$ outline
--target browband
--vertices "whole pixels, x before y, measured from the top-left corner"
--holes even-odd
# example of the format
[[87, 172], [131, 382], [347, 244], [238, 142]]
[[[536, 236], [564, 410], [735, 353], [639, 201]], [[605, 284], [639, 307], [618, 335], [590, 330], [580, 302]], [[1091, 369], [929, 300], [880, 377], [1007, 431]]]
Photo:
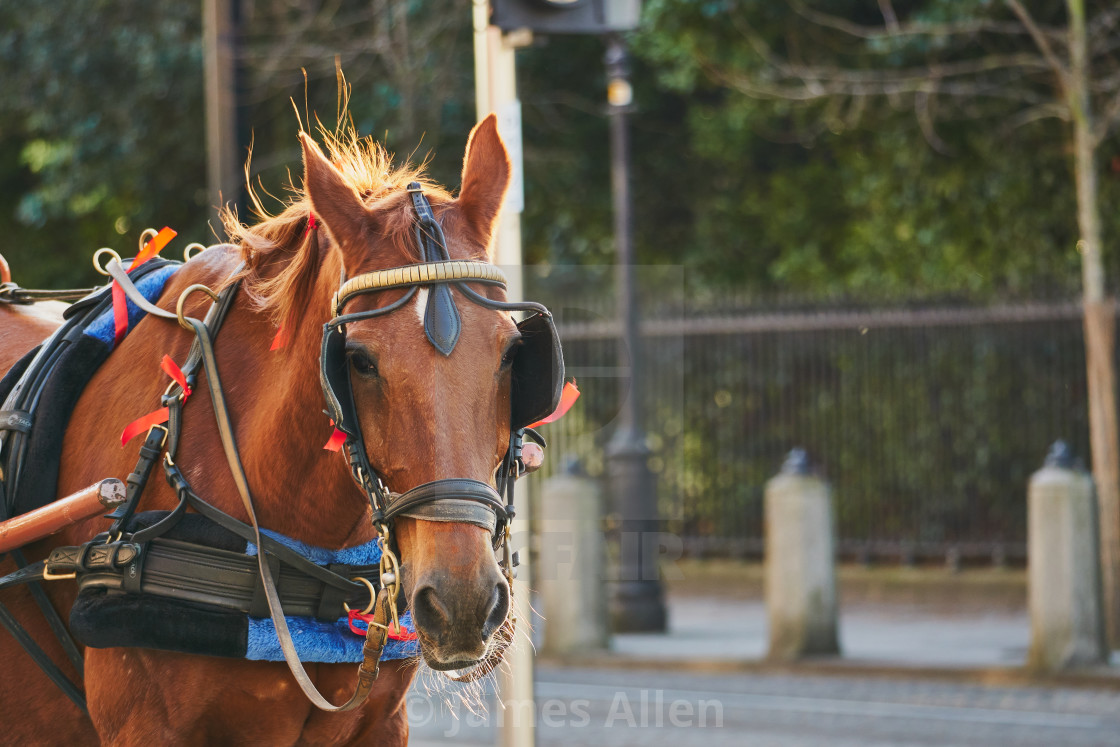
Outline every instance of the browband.
[[477, 281], [506, 287], [506, 276], [496, 265], [476, 261], [446, 260], [442, 261], [413, 264], [366, 273], [347, 280], [339, 289], [332, 300], [332, 316], [337, 317], [347, 300], [351, 297], [361, 293], [393, 288], [428, 284], [470, 281]]

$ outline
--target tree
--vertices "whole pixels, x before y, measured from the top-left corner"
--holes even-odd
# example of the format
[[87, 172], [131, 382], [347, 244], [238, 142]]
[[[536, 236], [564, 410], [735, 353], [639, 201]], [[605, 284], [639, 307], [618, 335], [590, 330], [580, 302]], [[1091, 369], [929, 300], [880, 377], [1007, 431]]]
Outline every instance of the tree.
[[2, 250], [11, 262], [15, 279], [25, 285], [87, 286], [94, 276], [87, 257], [99, 246], [112, 245], [122, 251], [135, 252], [135, 237], [145, 226], [170, 224], [194, 240], [207, 241], [202, 210], [206, 204], [201, 109], [200, 26], [196, 4], [98, 0], [61, 11], [55, 2], [0, 4], [0, 101], [0, 188], [5, 196], [0, 224], [5, 240]]
[[[1062, 121], [1072, 160], [1081, 264], [1093, 466], [1101, 509], [1102, 561], [1110, 642], [1120, 648], [1120, 479], [1113, 362], [1115, 303], [1105, 292], [1097, 160], [1102, 141], [1120, 125], [1120, 59], [1116, 54], [1120, 11], [1108, 3], [1093, 3], [1093, 12], [1087, 16], [1084, 0], [1034, 3], [1033, 13], [1021, 1], [911, 2], [897, 10], [891, 0], [880, 0], [873, 17], [865, 5], [848, 3], [827, 13], [799, 0], [789, 0], [786, 7], [759, 9], [728, 3], [695, 3], [702, 8], [719, 5], [741, 43], [733, 47], [691, 46], [699, 68], [712, 80], [754, 98], [779, 101], [812, 113], [822, 125], [863, 116], [870, 105], [909, 106], [926, 141], [935, 151], [948, 152], [952, 148], [939, 134], [940, 123], [969, 120], [1010, 132], [1051, 117]], [[673, 2], [654, 0], [654, 13], [666, 11]]]

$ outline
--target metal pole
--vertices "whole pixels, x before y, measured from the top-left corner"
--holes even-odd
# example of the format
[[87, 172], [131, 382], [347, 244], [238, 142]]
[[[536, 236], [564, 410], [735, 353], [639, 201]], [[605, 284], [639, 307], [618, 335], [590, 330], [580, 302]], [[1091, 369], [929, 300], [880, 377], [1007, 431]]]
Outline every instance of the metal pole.
[[211, 226], [221, 235], [219, 209], [224, 202], [239, 200], [242, 183], [241, 164], [237, 157], [238, 147], [236, 80], [236, 29], [234, 3], [238, 0], [202, 0], [207, 162]]
[[619, 519], [620, 543], [618, 578], [613, 582], [610, 607], [612, 627], [617, 632], [662, 632], [666, 630], [666, 613], [658, 569], [659, 523], [655, 480], [647, 465], [650, 455], [644, 430], [642, 406], [641, 353], [634, 275], [627, 116], [632, 100], [627, 49], [620, 35], [610, 35], [604, 60], [607, 67], [614, 225], [618, 266], [616, 271], [618, 314], [622, 329], [619, 364], [630, 369], [629, 381], [623, 378], [620, 393], [622, 402], [615, 431], [607, 448], [609, 483]]

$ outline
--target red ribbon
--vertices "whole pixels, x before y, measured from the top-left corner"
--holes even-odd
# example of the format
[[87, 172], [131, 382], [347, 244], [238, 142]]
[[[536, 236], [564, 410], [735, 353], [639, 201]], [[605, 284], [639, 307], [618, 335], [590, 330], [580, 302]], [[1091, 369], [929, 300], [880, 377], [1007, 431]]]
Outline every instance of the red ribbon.
[[579, 397], [580, 393], [575, 382], [566, 382], [563, 387], [562, 394], [559, 404], [555, 411], [545, 418], [529, 425], [529, 429], [554, 422], [565, 415]]
[[315, 217], [313, 213], [309, 213], [308, 221], [304, 236], [306, 237], [310, 232], [318, 227], [318, 224]]
[[169, 419], [169, 409], [164, 407], [150, 413], [132, 422], [126, 426], [121, 435], [121, 444], [122, 448], [137, 435], [147, 432], [152, 426], [164, 423]]
[[[119, 344], [127, 332], [128, 324], [127, 298], [122, 288], [114, 281], [112, 288], [113, 311], [114, 321], [114, 348]], [[168, 227], [164, 227], [142, 248], [128, 269], [128, 273], [133, 271], [145, 262], [158, 254], [178, 233]]]
[[[323, 449], [335, 452], [339, 451], [344, 443], [347, 435], [339, 429], [335, 428], [330, 438], [323, 447]], [[331, 419], [331, 425], [334, 426], [334, 421]]]
[[388, 625], [388, 631], [387, 635], [389, 639], [400, 641], [410, 641], [417, 640], [418, 636], [417, 632], [410, 632], [398, 623], [398, 627], [395, 633], [391, 623]]
[[290, 336], [285, 325], [281, 324], [274, 337], [270, 347], [270, 352], [277, 350], [287, 345]]
[[[122, 448], [130, 441], [141, 433], [147, 432], [153, 426], [167, 422], [170, 416], [169, 408], [162, 407], [128, 424], [122, 432], [121, 439]], [[188, 399], [192, 392], [181, 369], [170, 356], [164, 355], [160, 365], [161, 370], [173, 379], [183, 390], [183, 403]]]
[[[373, 613], [368, 614], [364, 614], [356, 610], [352, 609], [348, 611], [347, 623], [351, 631], [355, 634], [361, 636], [365, 636], [368, 629], [368, 624], [374, 617]], [[354, 622], [361, 621], [367, 623], [367, 627], [364, 629], [358, 627]]]
[[[348, 612], [347, 623], [351, 631], [356, 635], [363, 636], [367, 635], [368, 625], [375, 615], [372, 613], [364, 614], [356, 610], [351, 610]], [[400, 641], [410, 641], [417, 640], [419, 634], [406, 630], [400, 624], [395, 630], [391, 622], [389, 622], [387, 636], [390, 639]], [[359, 621], [366, 623], [366, 628], [361, 628], [355, 624]]]
[[165, 354], [161, 360], [161, 369], [181, 387], [184, 393], [184, 402], [190, 395], [192, 391], [187, 382], [184, 374], [180, 368], [170, 356]]

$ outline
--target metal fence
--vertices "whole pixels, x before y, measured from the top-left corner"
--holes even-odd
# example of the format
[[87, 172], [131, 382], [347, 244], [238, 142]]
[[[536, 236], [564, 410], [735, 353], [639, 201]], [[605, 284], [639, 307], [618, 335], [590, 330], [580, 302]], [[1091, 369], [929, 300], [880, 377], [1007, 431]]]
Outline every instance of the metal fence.
[[[762, 491], [791, 448], [804, 447], [833, 487], [841, 552], [848, 557], [919, 561], [937, 558], [1020, 562], [1026, 555], [1026, 483], [1054, 440], [1064, 438], [1078, 455], [1088, 458], [1088, 431], [1080, 305], [1071, 301], [988, 306], [760, 311], [756, 308], [711, 310], [708, 304], [686, 303], [654, 311], [643, 330], [646, 417], [660, 506], [668, 528], [682, 537], [689, 553], [742, 557], [762, 554]], [[609, 297], [578, 300], [569, 297], [549, 299], [563, 310], [560, 327], [570, 374], [578, 379], [583, 395], [578, 407], [550, 430], [550, 470], [576, 455], [590, 475], [604, 474], [603, 454], [628, 368], [618, 363], [617, 325], [609, 320]]]

